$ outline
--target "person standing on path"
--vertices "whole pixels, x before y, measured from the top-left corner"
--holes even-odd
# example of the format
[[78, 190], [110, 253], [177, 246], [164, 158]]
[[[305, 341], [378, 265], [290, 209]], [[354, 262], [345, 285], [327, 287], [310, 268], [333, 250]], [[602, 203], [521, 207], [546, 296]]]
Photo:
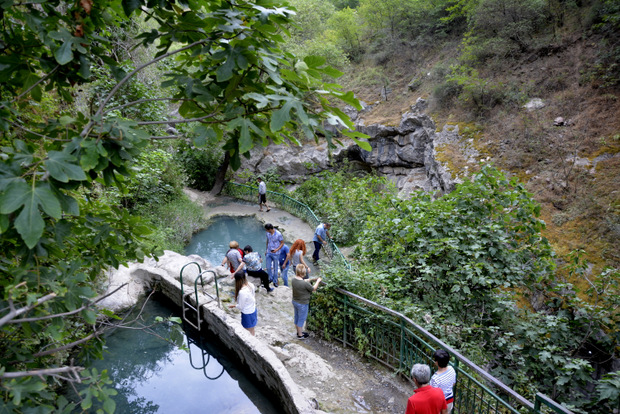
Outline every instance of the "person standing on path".
[[453, 388], [456, 381], [456, 373], [452, 367], [448, 365], [450, 355], [445, 349], [437, 349], [433, 355], [434, 363], [438, 369], [431, 378], [430, 383], [431, 386], [442, 389], [447, 405], [447, 414], [450, 414], [453, 408], [454, 399]]
[[306, 269], [304, 265], [300, 264], [296, 268], [296, 273], [294, 278], [291, 283], [293, 293], [292, 294], [292, 302], [294, 309], [294, 320], [298, 340], [299, 339], [305, 339], [310, 335], [302, 330], [306, 320], [308, 315], [310, 298], [313, 292], [317, 290], [322, 279], [320, 277], [316, 279], [314, 286], [304, 279], [306, 273]]
[[246, 245], [243, 250], [244, 252], [243, 261], [240, 266], [238, 270], [242, 270], [245, 268], [249, 276], [260, 278], [261, 282], [268, 292], [272, 292], [274, 289], [269, 287], [269, 275], [262, 268], [262, 259], [257, 251], [255, 253], [250, 245]]
[[306, 271], [303, 279], [307, 279], [310, 272], [310, 268], [306, 263], [303, 258], [306, 253], [306, 247], [305, 242], [301, 239], [297, 239], [293, 244], [290, 249], [289, 253], [284, 264], [288, 268], [290, 265], [291, 273], [291, 277], [294, 277], [297, 265], [301, 264], [305, 267]]
[[285, 243], [280, 251], [279, 260], [279, 266], [281, 277], [285, 286], [289, 286], [288, 281], [288, 275], [289, 265], [286, 261], [289, 253], [289, 248]]
[[279, 259], [280, 251], [284, 245], [283, 237], [279, 231], [275, 229], [271, 223], [266, 223], [264, 227], [266, 231], [266, 261], [267, 271], [270, 281], [275, 285], [273, 286], [278, 287], [278, 277]]
[[313, 241], [315, 250], [312, 256], [315, 263], [319, 260], [319, 254], [321, 247], [327, 245], [327, 241], [330, 237], [329, 232], [331, 225], [328, 223], [320, 223], [316, 228], [314, 234]]
[[429, 385], [431, 371], [429, 366], [424, 364], [414, 364], [411, 370], [411, 375], [417, 388], [414, 390], [414, 394], [408, 399], [405, 414], [447, 414], [447, 406], [443, 391], [441, 389], [433, 387]]
[[259, 176], [257, 179], [258, 183], [258, 187], [259, 207], [259, 211], [263, 212], [263, 204], [265, 207], [268, 213], [271, 209], [267, 206], [266, 201], [266, 184]]
[[255, 333], [255, 327], [257, 323], [257, 310], [255, 296], [255, 288], [252, 283], [248, 282], [244, 271], [240, 270], [234, 274], [235, 282], [235, 300], [238, 304], [229, 305], [230, 308], [238, 307], [241, 312], [241, 320], [242, 326], [250, 332], [254, 337]]

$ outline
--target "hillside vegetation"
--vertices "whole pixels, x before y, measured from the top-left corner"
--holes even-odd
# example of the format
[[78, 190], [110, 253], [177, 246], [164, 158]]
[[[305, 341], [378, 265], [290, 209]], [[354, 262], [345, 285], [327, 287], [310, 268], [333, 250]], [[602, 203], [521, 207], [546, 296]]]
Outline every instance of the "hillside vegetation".
[[[292, 0], [292, 5], [298, 8], [298, 28], [289, 44], [291, 49], [323, 54], [332, 64], [341, 66], [345, 72], [342, 83], [373, 108], [361, 116], [366, 125], [374, 123], [398, 125], [401, 116], [420, 96], [430, 101], [429, 111], [440, 130], [446, 125], [458, 126], [464, 141], [462, 145], [439, 148], [455, 176], [479, 167], [462, 155], [459, 147], [472, 145], [495, 165], [518, 176], [543, 206], [543, 216], [548, 226], [545, 233], [559, 253], [565, 254], [575, 249], [584, 249], [588, 258], [599, 269], [606, 265], [620, 266], [620, 161], [620, 107], [620, 5], [617, 1], [501, 0], [380, 1]], [[534, 110], [525, 110], [524, 105], [533, 98], [543, 99], [544, 107]], [[559, 117], [563, 118], [558, 127], [553, 122]]]
[[[355, 292], [407, 314], [522, 393], [544, 392], [578, 412], [611, 412], [618, 405], [618, 361], [618, 283], [620, 259], [620, 3], [612, 1], [534, 1], [472, 0], [450, 1], [361, 1], [295, 0], [297, 28], [287, 46], [302, 53], [319, 53], [346, 72], [341, 82], [371, 107], [359, 115], [365, 124], [398, 125], [402, 116], [419, 97], [429, 100], [429, 112], [439, 128], [458, 128], [463, 141], [438, 148], [440, 159], [465, 182], [454, 193], [434, 201], [418, 193], [409, 201], [395, 200], [388, 184], [347, 176], [345, 172], [308, 181], [295, 190], [295, 194], [333, 222], [336, 242], [357, 245], [354, 272], [338, 268], [330, 272], [331, 279]], [[326, 316], [316, 316], [315, 322], [328, 333], [340, 325], [329, 313], [329, 295], [324, 295]], [[472, 145], [481, 155], [479, 160], [470, 160], [463, 150]], [[484, 165], [490, 163], [509, 174], [511, 180]], [[543, 104], [536, 108], [524, 107], [536, 98]], [[465, 178], [479, 172], [474, 183]]]
[[[377, 176], [355, 177], [343, 171], [310, 179], [292, 193], [334, 222], [334, 237], [356, 246], [354, 275], [338, 268], [324, 269], [331, 284], [348, 288], [409, 315], [429, 315], [426, 326], [528, 397], [538, 389], [581, 412], [611, 412], [620, 402], [618, 306], [619, 173], [620, 4], [615, 0], [586, 1], [566, 0], [292, 0], [291, 5], [270, 0], [206, 1], [84, 0], [72, 2], [44, 1], [0, 4], [0, 310], [0, 412], [115, 411], [106, 371], [84, 370], [79, 361], [101, 357], [108, 320], [119, 316], [95, 307], [104, 270], [172, 248], [180, 249], [193, 231], [203, 226], [200, 210], [181, 195], [184, 184], [208, 191], [255, 146], [302, 143], [323, 138], [332, 143], [330, 123], [364, 148], [370, 148], [341, 109], [346, 104], [362, 110], [358, 97], [373, 106], [361, 115], [365, 123], [395, 124], [419, 96], [427, 99], [438, 128], [458, 126], [464, 142], [439, 149], [440, 156], [463, 182], [452, 194], [437, 198], [418, 193], [410, 200], [397, 200], [393, 186]], [[495, 167], [468, 160], [460, 150], [474, 145]], [[58, 391], [79, 381], [88, 384], [71, 402]], [[530, 111], [522, 107], [533, 98], [543, 99], [544, 107]], [[328, 335], [336, 320], [322, 322]]]

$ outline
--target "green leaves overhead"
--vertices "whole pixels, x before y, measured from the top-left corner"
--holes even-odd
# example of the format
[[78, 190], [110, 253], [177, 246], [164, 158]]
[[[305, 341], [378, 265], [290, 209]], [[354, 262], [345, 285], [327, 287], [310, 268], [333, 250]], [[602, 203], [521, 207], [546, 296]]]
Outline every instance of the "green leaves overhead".
[[75, 164], [76, 158], [70, 155], [56, 151], [50, 151], [48, 154], [48, 158], [45, 163], [49, 173], [53, 178], [64, 183], [66, 183], [72, 180], [82, 181], [88, 179], [81, 167]]
[[[218, 145], [226, 154], [219, 157], [236, 169], [254, 146], [288, 142], [300, 146], [299, 134], [315, 139], [321, 134], [331, 143], [332, 131], [324, 128], [329, 122], [351, 130], [353, 125], [337, 105], [359, 105], [353, 95], [344, 93], [337, 84], [324, 84], [323, 78], [342, 75], [325, 64], [325, 59], [309, 56], [300, 61], [280, 48], [294, 13], [277, 0], [240, 0], [233, 2], [183, 0], [177, 3], [166, 0], [81, 0], [76, 2], [38, 1], [0, 5], [0, 80], [0, 291], [0, 309], [29, 306], [53, 292], [57, 295], [32, 309], [29, 316], [47, 316], [41, 323], [19, 323], [5, 336], [19, 345], [10, 348], [0, 343], [0, 371], [33, 369], [61, 361], [61, 354], [48, 359], [33, 356], [38, 347], [67, 349], [71, 353], [74, 343], [100, 354], [101, 342], [82, 341], [93, 330], [80, 327], [96, 323], [99, 312], [89, 306], [66, 320], [47, 317], [80, 308], [94, 296], [95, 279], [107, 268], [145, 257], [142, 239], [148, 229], [118, 206], [133, 203], [127, 193], [138, 194], [143, 198], [153, 197], [147, 189], [157, 189], [159, 197], [167, 197], [176, 187], [167, 182], [152, 183], [145, 173], [143, 152], [150, 139], [190, 138], [197, 147]], [[22, 382], [34, 388], [20, 388], [19, 381], [1, 381], [0, 396], [6, 403], [17, 394], [21, 411], [36, 411], [56, 404], [54, 393], [48, 389], [46, 380], [35, 377]], [[86, 395], [81, 406], [90, 410], [93, 396], [103, 398], [105, 411], [113, 412], [114, 404], [100, 392]], [[174, 120], [176, 131], [166, 136], [168, 105], [178, 108], [179, 119]], [[161, 85], [145, 83], [142, 74], [163, 73]], [[166, 163], [155, 161], [159, 150], [148, 153], [153, 168], [164, 168]], [[102, 199], [109, 193], [119, 194], [119, 205]], [[124, 61], [128, 50], [140, 58], [140, 62]], [[352, 130], [343, 133], [359, 141], [364, 136]], [[71, 105], [75, 96], [80, 97], [80, 106]], [[180, 172], [172, 182], [179, 183], [183, 180]], [[167, 89], [163, 93], [152, 92], [159, 87]], [[85, 89], [93, 96], [83, 100]], [[93, 388], [99, 386], [97, 378], [92, 379]]]
[[29, 185], [23, 181], [19, 181], [9, 186], [0, 196], [0, 213], [5, 214], [11, 213], [22, 207], [23, 207], [15, 221], [15, 228], [22, 237], [27, 246], [30, 248], [34, 247], [43, 233], [45, 223], [39, 210], [40, 208], [53, 218], [59, 219], [61, 215], [61, 211], [60, 202], [50, 189], [49, 185], [39, 183], [34, 186]]

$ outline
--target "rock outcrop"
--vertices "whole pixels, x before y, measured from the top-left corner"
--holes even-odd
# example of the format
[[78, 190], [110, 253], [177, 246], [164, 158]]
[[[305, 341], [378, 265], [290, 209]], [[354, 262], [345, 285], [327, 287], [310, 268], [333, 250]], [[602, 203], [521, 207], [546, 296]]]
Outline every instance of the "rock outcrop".
[[286, 181], [299, 182], [311, 175], [326, 170], [330, 170], [346, 161], [353, 167], [367, 171], [374, 171], [387, 177], [394, 182], [399, 191], [399, 195], [404, 198], [409, 197], [412, 192], [417, 190], [449, 192], [453, 189], [454, 183], [450, 174], [436, 159], [435, 146], [436, 133], [434, 120], [421, 112], [425, 109], [425, 102], [419, 99], [410, 112], [404, 113], [398, 126], [389, 126], [378, 124], [365, 126], [361, 117], [356, 112], [347, 111], [354, 120], [359, 131], [370, 136], [371, 151], [363, 150], [351, 140], [342, 140], [343, 145], [330, 151], [325, 143], [317, 145], [311, 143], [296, 147], [281, 145], [255, 148], [251, 153], [251, 157], [242, 164], [242, 168], [258, 174], [274, 171]]
[[[218, 278], [231, 275], [223, 266], [213, 267], [208, 261], [197, 255], [184, 256], [172, 251], [165, 251], [163, 256], [157, 260], [150, 258], [145, 259], [143, 263], [137, 262], [131, 263], [127, 266], [121, 266], [117, 269], [110, 269], [107, 273], [106, 294], [116, 292], [97, 303], [99, 307], [118, 312], [125, 310], [136, 304], [145, 293], [152, 288], [154, 284], [166, 276], [178, 281], [180, 277], [180, 271], [187, 263], [194, 262], [199, 264], [202, 271], [208, 269], [212, 271], [203, 275], [204, 284], [212, 283], [214, 275]], [[184, 273], [183, 284], [189, 288], [193, 288], [193, 284], [198, 272], [198, 267], [190, 265]]]

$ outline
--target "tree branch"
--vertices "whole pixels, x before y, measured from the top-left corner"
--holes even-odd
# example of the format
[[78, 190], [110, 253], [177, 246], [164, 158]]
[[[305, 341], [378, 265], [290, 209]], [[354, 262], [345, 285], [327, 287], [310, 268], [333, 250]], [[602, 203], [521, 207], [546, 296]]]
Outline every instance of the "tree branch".
[[[128, 285], [124, 283], [113, 291], [98, 298], [90, 302], [75, 310], [68, 312], [56, 314], [37, 317], [29, 318], [25, 318], [9, 320], [8, 323], [18, 323], [33, 322], [55, 318], [68, 316], [76, 314], [89, 307], [112, 295], [122, 288]], [[2, 326], [1, 322], [0, 326]]]
[[[192, 48], [195, 46], [203, 44], [210, 40], [206, 39], [202, 39], [182, 48], [162, 55], [154, 59], [139, 66], [134, 70], [128, 74], [120, 81], [114, 87], [108, 94], [93, 117], [95, 118], [100, 117], [103, 113], [104, 108], [110, 100], [123, 85], [137, 73], [148, 66], [168, 57], [181, 52]], [[94, 124], [96, 122], [92, 119], [84, 128], [81, 134], [82, 137], [85, 137]]]
[[146, 99], [142, 99], [134, 101], [121, 105], [111, 108], [103, 112], [103, 114], [106, 114], [112, 111], [139, 104], [142, 103], [153, 101], [190, 101], [193, 99], [179, 98], [152, 98], [148, 99], [144, 98]]
[[149, 139], [154, 140], [160, 140], [175, 139], [184, 138], [184, 136], [178, 135], [171, 135], [167, 136], [153, 136], [149, 137]]
[[74, 374], [79, 381], [79, 377], [77, 374], [85, 368], [77, 366], [66, 366], [68, 367], [54, 368], [43, 369], [37, 370], [25, 371], [11, 372], [7, 372], [0, 374], [0, 378], [5, 379], [19, 378], [29, 376], [36, 376], [40, 377], [49, 376], [57, 376], [58, 374], [69, 373]]
[[141, 121], [136, 123], [139, 125], [148, 125], [169, 124], [177, 124], [195, 122], [199, 122], [206, 119], [212, 118], [218, 114], [215, 112], [208, 115], [196, 118], [184, 119], [180, 119], [165, 121]]
[[66, 139], [53, 138], [36, 132], [35, 132], [20, 125], [15, 122], [11, 122], [11, 126], [12, 125], [25, 131], [28, 133], [44, 138], [48, 139], [52, 141], [70, 142], [72, 140]]
[[[38, 299], [35, 303], [29, 306], [18, 309], [15, 309], [12, 305], [10, 312], [0, 319], [0, 328], [7, 323], [11, 322], [16, 317], [29, 311], [35, 307], [39, 305], [56, 297], [56, 293], [52, 293]], [[13, 301], [9, 299], [11, 305]]]
[[[38, 85], [43, 82], [53, 74], [60, 66], [61, 65], [58, 65], [55, 67], [48, 73], [36, 82], [23, 92], [12, 100], [11, 103], [13, 103], [19, 100], [26, 95], [33, 89]], [[0, 109], [4, 108], [5, 106], [3, 103], [1, 106], [0, 104]]]
[[79, 340], [73, 342], [54, 349], [49, 350], [36, 353], [31, 356], [35, 358], [53, 354], [58, 352], [67, 350], [81, 344], [86, 342], [94, 337], [99, 337], [100, 332], [95, 331], [89, 335]]

